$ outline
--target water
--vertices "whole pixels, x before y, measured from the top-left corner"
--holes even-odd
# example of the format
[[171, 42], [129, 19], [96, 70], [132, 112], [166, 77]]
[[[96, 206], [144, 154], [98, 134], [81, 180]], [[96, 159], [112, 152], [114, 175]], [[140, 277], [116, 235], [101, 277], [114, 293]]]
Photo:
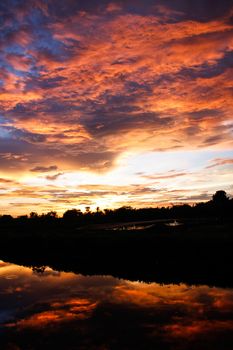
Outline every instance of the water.
[[172, 222], [164, 224], [167, 226], [174, 227], [180, 226], [183, 224], [179, 222], [178, 222], [175, 220]]
[[150, 228], [154, 226], [153, 224], [149, 225], [138, 225], [134, 224], [136, 225], [124, 225], [111, 228], [109, 229], [116, 231], [114, 230], [118, 231], [127, 230], [129, 231], [134, 230], [144, 230]]
[[161, 349], [182, 350], [233, 349], [233, 289], [227, 289], [204, 286], [170, 285], [149, 284], [118, 279], [108, 276], [87, 276], [55, 271], [46, 266], [40, 269], [33, 269], [2, 262], [0, 262], [0, 348], [10, 350], [45, 349], [99, 349], [103, 350], [112, 349]]

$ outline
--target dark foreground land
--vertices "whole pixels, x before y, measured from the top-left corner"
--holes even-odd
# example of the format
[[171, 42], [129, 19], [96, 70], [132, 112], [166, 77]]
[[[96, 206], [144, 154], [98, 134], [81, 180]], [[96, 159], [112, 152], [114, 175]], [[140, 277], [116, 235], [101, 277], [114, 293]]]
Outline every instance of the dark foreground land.
[[44, 227], [33, 224], [8, 227], [1, 226], [1, 235], [0, 258], [5, 261], [30, 266], [42, 271], [44, 266], [49, 266], [56, 270], [63, 271], [70, 271], [87, 275], [99, 274], [108, 275], [131, 280], [139, 280], [148, 282], [169, 283], [205, 284], [214, 286], [233, 287], [233, 220], [229, 218], [225, 220], [213, 218], [209, 219], [190, 219], [182, 220], [182, 226], [167, 226], [164, 221], [154, 223], [151, 227], [142, 230], [113, 230], [112, 228], [105, 230], [103, 226], [96, 226], [80, 228], [70, 227], [56, 224]]

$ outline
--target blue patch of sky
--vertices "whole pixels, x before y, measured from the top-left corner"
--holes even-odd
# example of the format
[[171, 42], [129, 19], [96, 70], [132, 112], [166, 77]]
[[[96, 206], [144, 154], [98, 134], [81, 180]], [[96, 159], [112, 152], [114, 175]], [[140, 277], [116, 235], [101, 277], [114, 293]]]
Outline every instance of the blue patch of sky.
[[0, 115], [0, 127], [2, 125], [6, 125], [9, 121], [7, 118], [2, 115]]
[[5, 49], [5, 53], [13, 54], [22, 55], [30, 57], [30, 55], [29, 55], [24, 51], [26, 51], [25, 48], [20, 45], [16, 43], [12, 44], [11, 43], [11, 46], [9, 46]]
[[9, 71], [7, 72], [9, 72], [19, 77], [19, 78], [23, 78], [23, 77], [27, 76], [27, 72], [18, 70], [16, 69], [12, 66], [6, 62], [2, 62], [2, 64], [0, 64], [0, 67], [5, 68]]
[[3, 126], [2, 128], [0, 125], [0, 138], [8, 139], [11, 138], [11, 134], [10, 130], [9, 130], [5, 127]]
[[[42, 14], [41, 10], [37, 9], [33, 9], [27, 16], [28, 17], [24, 19], [24, 23], [26, 26], [29, 25], [34, 36], [34, 42], [27, 47], [27, 49], [34, 49], [32, 48], [41, 49], [46, 48], [54, 55], [58, 56], [64, 53], [64, 45], [59, 41], [54, 39], [50, 31], [47, 26], [49, 20]], [[7, 37], [12, 33], [17, 32], [21, 27], [23, 25], [15, 20], [13, 24], [8, 28], [1, 32], [0, 33], [0, 38], [7, 43]], [[26, 55], [26, 48], [16, 43], [9, 42], [9, 46], [6, 47], [4, 51], [11, 54], [20, 54]]]
[[[188, 170], [189, 172], [201, 170], [207, 166], [212, 164], [212, 161], [217, 158], [233, 158], [233, 150], [196, 150], [192, 151], [156, 152], [150, 152], [144, 153], [130, 157], [128, 162], [128, 166], [131, 172], [134, 173], [140, 171], [151, 174], [154, 173], [161, 173], [173, 170], [179, 171], [183, 171]], [[138, 164], [140, 164], [140, 170], [138, 170]]]
[[33, 9], [30, 14], [30, 18], [29, 21], [33, 30], [35, 37], [34, 47], [41, 49], [48, 49], [51, 54], [59, 56], [59, 55], [63, 53], [65, 46], [64, 44], [54, 38], [52, 34], [47, 25], [50, 22], [46, 16], [44, 16], [42, 12], [38, 9]]

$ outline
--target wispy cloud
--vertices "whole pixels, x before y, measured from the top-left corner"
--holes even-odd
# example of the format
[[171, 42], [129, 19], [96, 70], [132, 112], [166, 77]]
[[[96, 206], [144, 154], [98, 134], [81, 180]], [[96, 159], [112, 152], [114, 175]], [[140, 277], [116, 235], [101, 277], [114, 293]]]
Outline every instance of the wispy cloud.
[[206, 167], [207, 169], [221, 166], [226, 165], [233, 165], [233, 158], [226, 159], [222, 158], [215, 158], [217, 159], [213, 159], [211, 162], [212, 164]]

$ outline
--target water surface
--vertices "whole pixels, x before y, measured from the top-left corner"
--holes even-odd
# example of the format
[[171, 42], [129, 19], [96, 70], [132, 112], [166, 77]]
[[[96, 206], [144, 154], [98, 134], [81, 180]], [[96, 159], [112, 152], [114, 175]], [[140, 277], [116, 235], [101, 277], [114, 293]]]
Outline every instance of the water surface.
[[171, 285], [147, 284], [136, 281], [132, 282], [107, 276], [86, 276], [55, 271], [48, 267], [38, 268], [29, 268], [7, 263], [0, 261], [0, 348], [9, 350], [46, 349], [170, 349], [195, 349], [200, 350], [233, 349], [233, 290], [203, 286]]

